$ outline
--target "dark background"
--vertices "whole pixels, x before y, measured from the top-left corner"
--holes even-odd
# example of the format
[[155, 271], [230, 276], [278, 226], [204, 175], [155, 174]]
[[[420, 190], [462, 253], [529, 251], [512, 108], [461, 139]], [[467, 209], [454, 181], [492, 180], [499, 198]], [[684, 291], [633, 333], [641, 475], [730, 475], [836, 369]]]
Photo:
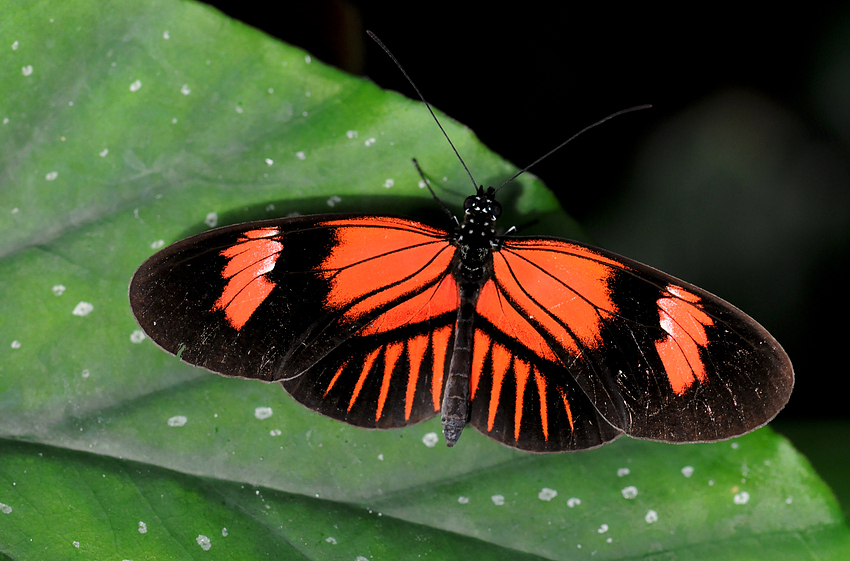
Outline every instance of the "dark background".
[[[798, 385], [779, 421], [850, 419], [844, 350], [848, 343], [848, 226], [850, 222], [850, 187], [847, 162], [850, 145], [850, 4], [809, 2], [792, 10], [742, 8], [739, 2], [662, 9], [594, 3], [512, 3], [510, 10], [473, 2], [390, 3], [334, 0], [283, 3], [270, 11], [268, 3], [220, 1], [211, 3], [229, 15], [311, 52], [316, 58], [352, 73], [368, 76], [382, 87], [415, 95], [390, 59], [364, 33], [373, 30], [396, 55], [431, 103], [474, 130], [485, 144], [522, 168], [588, 124], [621, 109], [650, 102], [654, 108], [618, 118], [590, 132], [533, 169], [558, 196], [567, 212], [579, 220], [598, 244], [654, 265], [722, 296], [755, 317], [783, 344], [795, 365]], [[702, 186], [691, 195], [654, 193], [646, 176], [699, 177]], [[715, 181], [717, 161], [731, 154], [740, 157]], [[685, 144], [706, 145], [686, 160]], [[728, 134], [717, 128], [725, 118], [731, 123]]]

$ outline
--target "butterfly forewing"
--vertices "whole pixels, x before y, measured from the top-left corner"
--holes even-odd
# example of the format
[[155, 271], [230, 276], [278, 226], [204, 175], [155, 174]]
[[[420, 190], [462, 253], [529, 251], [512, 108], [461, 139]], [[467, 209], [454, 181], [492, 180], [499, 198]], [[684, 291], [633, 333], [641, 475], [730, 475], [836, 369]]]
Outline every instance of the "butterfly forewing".
[[561, 374], [573, 379], [603, 417], [614, 426], [635, 437], [678, 442], [715, 440], [741, 434], [768, 422], [788, 400], [793, 384], [793, 369], [781, 347], [759, 324], [726, 302], [713, 295], [656, 270], [607, 251], [563, 240], [542, 238], [530, 239], [506, 239], [494, 256], [494, 280], [502, 307], [527, 324], [523, 330], [544, 341], [565, 367]]

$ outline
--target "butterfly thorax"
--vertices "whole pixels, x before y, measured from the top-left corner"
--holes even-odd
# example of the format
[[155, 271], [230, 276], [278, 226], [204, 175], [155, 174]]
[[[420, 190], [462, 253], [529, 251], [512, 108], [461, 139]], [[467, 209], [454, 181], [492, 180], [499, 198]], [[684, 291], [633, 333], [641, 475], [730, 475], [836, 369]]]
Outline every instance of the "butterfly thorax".
[[483, 187], [478, 187], [477, 194], [466, 198], [464, 205], [464, 218], [456, 232], [454, 242], [458, 248], [457, 257], [456, 277], [459, 283], [469, 282], [478, 283], [487, 277], [492, 259], [492, 250], [497, 246], [495, 224], [501, 213], [501, 206], [495, 199], [495, 190], [491, 187], [484, 191]]

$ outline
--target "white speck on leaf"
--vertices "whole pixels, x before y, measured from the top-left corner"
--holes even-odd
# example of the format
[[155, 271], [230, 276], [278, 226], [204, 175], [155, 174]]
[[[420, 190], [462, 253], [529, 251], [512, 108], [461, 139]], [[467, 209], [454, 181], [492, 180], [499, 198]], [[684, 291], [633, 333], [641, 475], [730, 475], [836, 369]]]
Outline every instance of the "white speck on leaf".
[[32, 65], [29, 65], [22, 67], [22, 72], [23, 76], [27, 77], [33, 74], [33, 69]]
[[602, 524], [597, 530], [598, 533], [601, 534], [605, 533], [609, 530], [609, 526], [606, 524]]
[[11, 348], [13, 349], [17, 349], [21, 348], [21, 343], [17, 340], [13, 340], [11, 344]]
[[186, 424], [188, 420], [186, 416], [179, 415], [171, 417], [167, 420], [167, 424], [172, 427], [181, 427]]
[[295, 153], [295, 155], [298, 159], [303, 161], [304, 160], [306, 159], [306, 155], [303, 151], [299, 151]]
[[458, 496], [458, 503], [464, 505], [468, 504], [470, 500], [469, 497], [464, 496], [460, 496], [459, 498]]
[[422, 442], [426, 446], [430, 448], [434, 448], [438, 442], [439, 438], [436, 432], [430, 432], [425, 434], [422, 438]]
[[13, 511], [12, 507], [6, 504], [2, 503], [0, 503], [0, 512], [4, 513], [5, 514], [9, 514], [13, 512]]
[[390, 188], [394, 186], [394, 180], [390, 178], [388, 179], [386, 179], [383, 184], [383, 187], [388, 188]]
[[58, 176], [58, 172], [56, 171], [52, 171], [48, 173], [47, 173], [45, 177], [46, 180], [51, 181], [55, 180]]
[[211, 546], [211, 541], [207, 536], [203, 535], [199, 535], [196, 539], [197, 542], [204, 551], [210, 550]]
[[63, 285], [59, 284], [52, 286], [52, 291], [55, 296], [61, 296], [67, 288]]
[[625, 499], [631, 499], [635, 498], [638, 494], [638, 489], [634, 486], [629, 486], [622, 489], [621, 492]]
[[167, 40], [170, 39], [170, 35], [168, 30], [165, 30], [163, 34], [163, 38]]
[[109, 151], [106, 147], [105, 149], [100, 152], [99, 151], [99, 156], [103, 158], [104, 157], [108, 154]]
[[138, 526], [138, 532], [143, 534], [147, 532], [147, 527], [145, 522], [139, 521]]
[[333, 537], [329, 536], [324, 540], [328, 543], [335, 545], [337, 544], [337, 540]]
[[571, 508], [573, 508], [581, 504], [581, 500], [579, 498], [573, 497], [567, 500], [567, 506]]
[[73, 315], [82, 317], [86, 316], [92, 312], [94, 308], [93, 304], [84, 301], [80, 301], [75, 307], [73, 311]]
[[131, 333], [130, 338], [131, 342], [136, 344], [140, 343], [145, 340], [146, 336], [142, 330], [135, 330]]
[[273, 411], [271, 407], [256, 407], [254, 411], [254, 415], [257, 419], [262, 420], [269, 418], [273, 415]]
[[211, 228], [216, 226], [218, 222], [218, 216], [216, 212], [209, 212], [206, 216], [204, 222]]
[[657, 522], [658, 518], [658, 515], [656, 511], [649, 509], [651, 510], [648, 510], [644, 518], [646, 523], [650, 523], [649, 524]]
[[745, 491], [740, 492], [734, 495], [733, 500], [734, 504], [739, 505], [743, 505], [748, 503], [750, 499], [750, 494]]
[[188, 84], [185, 84], [181, 87], [180, 92], [184, 95], [188, 95], [191, 93], [191, 89], [189, 88]]
[[354, 130], [348, 130], [346, 133], [347, 138], [352, 139], [357, 138], [358, 136], [358, 131]]
[[557, 491], [553, 489], [547, 488], [544, 487], [538, 494], [538, 499], [545, 501], [550, 501], [557, 496]]
[[142, 86], [142, 82], [139, 80], [134, 80], [136, 81], [132, 82], [129, 88], [131, 92], [137, 92]]
[[630, 469], [628, 468], [619, 468], [617, 471], [617, 476], [619, 477], [623, 477], [630, 474]]

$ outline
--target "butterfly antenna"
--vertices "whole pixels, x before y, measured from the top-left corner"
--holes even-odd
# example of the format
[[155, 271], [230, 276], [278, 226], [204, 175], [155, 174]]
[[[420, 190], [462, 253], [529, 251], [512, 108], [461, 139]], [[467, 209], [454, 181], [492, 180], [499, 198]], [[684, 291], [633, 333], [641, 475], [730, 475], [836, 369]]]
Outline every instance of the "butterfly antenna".
[[[478, 185], [461, 156], [429, 104], [413, 81], [396, 58], [392, 53], [375, 34], [367, 30], [366, 33], [380, 46], [396, 65], [413, 88], [430, 113], [467, 173], [472, 182], [475, 189], [477, 189]], [[426, 180], [426, 185], [429, 183]]]
[[502, 183], [496, 190], [497, 191], [527, 171], [532, 167], [551, 155], [569, 143], [582, 134], [593, 128], [607, 121], [624, 114], [640, 110], [651, 108], [653, 106], [648, 105], [641, 105], [618, 111], [600, 120], [585, 127], [557, 146], [524, 168], [519, 171], [507, 180]]

